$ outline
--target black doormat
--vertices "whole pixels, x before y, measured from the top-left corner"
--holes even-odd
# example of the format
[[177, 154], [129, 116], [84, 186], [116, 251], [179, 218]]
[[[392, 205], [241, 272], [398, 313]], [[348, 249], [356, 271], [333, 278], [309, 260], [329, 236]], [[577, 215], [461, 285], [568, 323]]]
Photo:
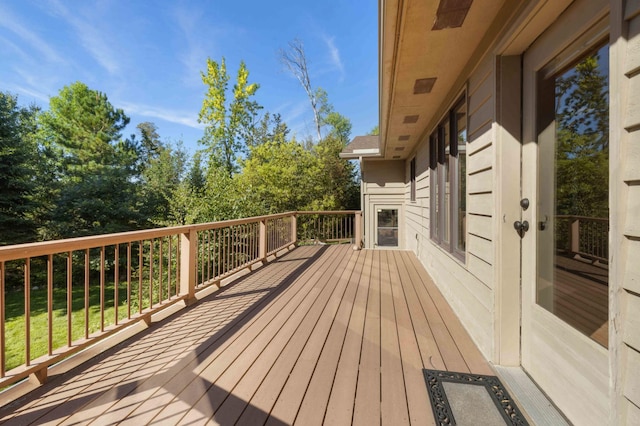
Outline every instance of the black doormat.
[[499, 424], [528, 426], [528, 423], [504, 387], [496, 376], [491, 376], [423, 369], [431, 404], [437, 425], [459, 425], [463, 424], [476, 425], [490, 425]]

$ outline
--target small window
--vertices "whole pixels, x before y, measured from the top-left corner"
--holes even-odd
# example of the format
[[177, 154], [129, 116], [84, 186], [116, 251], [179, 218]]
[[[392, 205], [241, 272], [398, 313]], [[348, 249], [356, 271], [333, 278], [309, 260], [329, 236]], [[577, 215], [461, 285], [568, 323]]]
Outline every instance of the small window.
[[417, 201], [416, 200], [416, 161], [415, 157], [411, 160], [410, 165], [410, 200], [413, 202]]
[[464, 259], [466, 247], [466, 159], [467, 127], [466, 98], [462, 97], [455, 105], [431, 135], [430, 140], [430, 172], [431, 178], [430, 185], [431, 209], [430, 216], [431, 238], [443, 247], [460, 258]]
[[377, 245], [381, 247], [398, 247], [399, 237], [399, 226], [398, 209], [377, 209], [376, 227], [377, 229]]

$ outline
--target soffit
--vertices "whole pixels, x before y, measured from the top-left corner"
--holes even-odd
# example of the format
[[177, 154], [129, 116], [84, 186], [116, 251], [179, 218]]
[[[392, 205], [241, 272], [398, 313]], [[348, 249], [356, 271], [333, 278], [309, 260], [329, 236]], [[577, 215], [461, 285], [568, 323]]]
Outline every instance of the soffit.
[[[381, 154], [388, 159], [407, 159], [446, 99], [452, 96], [452, 91], [462, 89], [454, 87], [466, 65], [503, 6], [505, 0], [380, 0], [380, 142]], [[438, 15], [439, 7], [464, 7], [465, 3], [469, 7], [461, 27], [434, 30]], [[436, 79], [429, 93], [413, 94], [417, 79]], [[432, 81], [417, 85], [427, 89]]]

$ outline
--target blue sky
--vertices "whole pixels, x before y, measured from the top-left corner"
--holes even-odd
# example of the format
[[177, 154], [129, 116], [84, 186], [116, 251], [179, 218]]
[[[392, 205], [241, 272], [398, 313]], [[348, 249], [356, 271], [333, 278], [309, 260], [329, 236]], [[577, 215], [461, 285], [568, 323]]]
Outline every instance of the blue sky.
[[0, 2], [0, 90], [18, 95], [20, 105], [35, 103], [46, 109], [49, 97], [56, 95], [63, 86], [78, 81], [107, 94], [112, 105], [123, 109], [132, 120], [124, 135], [135, 132], [135, 126], [142, 121], [154, 121], [162, 138], [174, 142], [182, 140], [188, 151], [193, 152], [198, 148], [197, 141], [202, 135], [202, 126], [196, 122], [206, 88], [199, 78], [209, 56], [218, 62], [224, 55], [233, 83], [240, 60], [244, 60], [250, 72], [250, 81], [261, 84], [255, 99], [268, 111], [281, 114], [299, 139], [314, 134], [312, 113], [302, 86], [278, 63], [277, 52], [296, 36], [303, 41], [310, 65], [312, 85], [325, 88], [335, 109], [352, 120], [354, 136], [367, 133], [378, 122], [377, 23], [377, 2], [336, 0], [304, 1], [223, 0], [199, 1], [104, 0], [96, 1], [32, 0], [11, 0]]

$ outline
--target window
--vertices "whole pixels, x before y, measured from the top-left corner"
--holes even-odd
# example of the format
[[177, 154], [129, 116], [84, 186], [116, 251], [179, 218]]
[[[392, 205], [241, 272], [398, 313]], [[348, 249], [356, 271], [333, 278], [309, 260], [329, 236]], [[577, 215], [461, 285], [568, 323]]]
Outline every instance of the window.
[[431, 211], [430, 218], [431, 238], [459, 258], [464, 259], [466, 244], [466, 160], [467, 128], [466, 98], [463, 96], [430, 136], [430, 181]]
[[387, 209], [377, 208], [377, 215], [376, 225], [377, 229], [377, 245], [381, 247], [397, 247], [399, 242], [398, 235], [399, 226], [398, 209]]
[[410, 165], [410, 200], [413, 202], [417, 201], [416, 200], [416, 161], [415, 157], [411, 160]]

